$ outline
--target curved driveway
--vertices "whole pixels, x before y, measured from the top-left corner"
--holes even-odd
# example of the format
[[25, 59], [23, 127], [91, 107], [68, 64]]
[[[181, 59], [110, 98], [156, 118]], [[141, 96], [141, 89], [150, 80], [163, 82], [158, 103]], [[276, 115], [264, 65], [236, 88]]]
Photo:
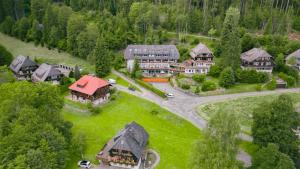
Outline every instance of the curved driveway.
[[[288, 93], [297, 92], [295, 93], [300, 93], [300, 88], [286, 89], [282, 89], [271, 91], [252, 92], [222, 95], [210, 96], [201, 97], [199, 96], [193, 96], [182, 92], [173, 88], [170, 84], [162, 83], [154, 83], [153, 85], [166, 93], [170, 93], [174, 94], [174, 98], [167, 99], [163, 99], [155, 94], [141, 87], [132, 80], [128, 78], [122, 74], [118, 72], [114, 71], [114, 73], [133, 84], [138, 87], [139, 87], [142, 92], [134, 91], [136, 92], [129, 91], [125, 86], [115, 85], [120, 90], [131, 94], [148, 100], [157, 104], [175, 114], [187, 120], [193, 124], [198, 128], [202, 130], [206, 127], [207, 122], [196, 113], [196, 108], [201, 105], [206, 104], [236, 99], [244, 97], [260, 96], [273, 94]], [[251, 166], [251, 157], [247, 153], [242, 150], [241, 149], [237, 157], [241, 161], [243, 161], [246, 167]], [[243, 140], [248, 141], [252, 141], [252, 137], [248, 135], [241, 133], [239, 137]]]

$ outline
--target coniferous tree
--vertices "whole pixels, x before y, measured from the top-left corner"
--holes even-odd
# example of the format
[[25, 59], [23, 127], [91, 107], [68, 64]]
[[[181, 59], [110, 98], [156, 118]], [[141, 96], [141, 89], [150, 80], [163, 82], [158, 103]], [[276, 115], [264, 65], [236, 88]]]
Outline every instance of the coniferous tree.
[[240, 39], [238, 30], [238, 26], [240, 15], [238, 9], [231, 7], [227, 10], [226, 15], [226, 17], [224, 21], [221, 39], [220, 45], [221, 43], [221, 53], [222, 61], [223, 65], [229, 66], [233, 68], [234, 69], [239, 68], [240, 64], [240, 56], [241, 52]]
[[79, 80], [81, 75], [80, 76], [80, 71], [78, 65], [76, 65], [74, 69], [74, 78], [77, 80]]
[[96, 61], [95, 69], [96, 75], [100, 77], [104, 77], [108, 75], [110, 73], [111, 69], [111, 62], [110, 53], [108, 47], [108, 45], [104, 37], [103, 36], [99, 36], [101, 37], [98, 37], [95, 49], [94, 50], [93, 54]]

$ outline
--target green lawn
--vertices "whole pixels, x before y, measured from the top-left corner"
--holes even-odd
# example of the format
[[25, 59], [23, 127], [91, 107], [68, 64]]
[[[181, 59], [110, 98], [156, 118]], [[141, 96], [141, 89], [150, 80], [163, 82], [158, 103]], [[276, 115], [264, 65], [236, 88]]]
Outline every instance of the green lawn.
[[[206, 119], [208, 119], [217, 112], [219, 111], [226, 112], [231, 112], [237, 114], [239, 118], [241, 125], [242, 131], [246, 133], [247, 134], [251, 134], [252, 117], [252, 113], [254, 109], [258, 107], [261, 103], [265, 103], [263, 101], [270, 102], [275, 99], [278, 95], [279, 94], [275, 94], [273, 95], [262, 96], [252, 97], [241, 98], [239, 99], [226, 101], [224, 102], [213, 103], [213, 104], [202, 105], [197, 108], [197, 113], [198, 111], [199, 115]], [[299, 104], [300, 100], [300, 94], [292, 93], [287, 94], [291, 96], [292, 96], [294, 102], [295, 102], [296, 106]]]
[[[106, 142], [116, 134], [119, 130], [123, 128], [125, 124], [135, 121], [143, 126], [148, 132], [150, 136], [149, 147], [155, 149], [160, 154], [161, 160], [159, 166], [156, 168], [167, 169], [165, 168], [179, 169], [188, 168], [188, 162], [189, 154], [192, 150], [192, 145], [196, 140], [201, 138], [201, 134], [199, 130], [190, 123], [184, 120], [161, 108], [155, 104], [128, 94], [120, 92], [118, 99], [109, 103], [102, 108], [102, 112], [98, 115], [91, 115], [86, 111], [84, 106], [82, 107], [75, 103], [69, 101], [65, 104], [70, 104], [72, 108], [66, 106], [63, 110], [63, 115], [65, 119], [73, 123], [73, 133], [76, 134], [84, 133], [87, 139], [87, 149], [84, 156], [85, 158], [95, 162], [95, 156]], [[68, 168], [72, 169], [76, 168], [75, 166], [78, 159], [75, 159], [70, 163]], [[150, 114], [153, 109], [159, 112], [157, 115]]]

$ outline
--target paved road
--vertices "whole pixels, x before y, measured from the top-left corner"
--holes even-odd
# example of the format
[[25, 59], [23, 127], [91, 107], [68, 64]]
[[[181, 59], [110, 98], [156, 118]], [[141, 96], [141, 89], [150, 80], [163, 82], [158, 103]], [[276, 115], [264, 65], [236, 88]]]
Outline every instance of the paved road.
[[[206, 104], [236, 99], [244, 97], [259, 96], [267, 95], [271, 94], [288, 93], [295, 92], [300, 93], [300, 88], [290, 89], [283, 89], [272, 91], [268, 91], [254, 92], [233, 94], [212, 96], [208, 96], [202, 97], [189, 95], [173, 88], [173, 87], [166, 83], [153, 83], [154, 86], [167, 93], [172, 93], [176, 97], [168, 99], [164, 99], [145, 89], [136, 84], [136, 83], [122, 74], [118, 72], [114, 71], [114, 73], [128, 81], [139, 87], [142, 92], [135, 91], [135, 92], [130, 91], [125, 87], [119, 85], [115, 85], [119, 90], [124, 91], [139, 97], [146, 99], [155, 103], [175, 114], [189, 121], [193, 124], [200, 129], [204, 129], [207, 122], [196, 113], [196, 108], [201, 105]], [[251, 157], [247, 153], [241, 150], [237, 158], [244, 162], [245, 166], [251, 166]], [[242, 133], [238, 136], [243, 140], [248, 141], [252, 141], [252, 137], [248, 135]]]

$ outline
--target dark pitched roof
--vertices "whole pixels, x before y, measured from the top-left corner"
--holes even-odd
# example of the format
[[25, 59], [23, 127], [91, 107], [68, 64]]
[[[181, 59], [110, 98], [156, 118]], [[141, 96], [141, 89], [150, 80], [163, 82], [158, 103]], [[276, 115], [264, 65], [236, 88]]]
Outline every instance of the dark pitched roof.
[[54, 66], [44, 63], [43, 64], [39, 66], [39, 68], [35, 70], [35, 71], [32, 75], [32, 79], [33, 81], [37, 81], [41, 82], [46, 80], [48, 76], [49, 77], [54, 76], [58, 76], [62, 75], [61, 71], [57, 69]]
[[9, 67], [10, 67], [11, 70], [16, 73], [20, 71], [21, 68], [33, 66], [37, 66], [37, 64], [33, 61], [27, 56], [27, 57], [20, 55], [16, 57], [12, 62]]
[[191, 50], [190, 55], [193, 57], [195, 57], [200, 54], [212, 54], [212, 53], [209, 48], [205, 45], [201, 43], [198, 44], [198, 45]]
[[175, 45], [130, 45], [126, 48], [125, 52], [124, 57], [125, 55], [125, 59], [133, 59], [137, 58], [142, 59], [179, 59], [179, 53]]
[[300, 58], [300, 49], [297, 50], [289, 55], [287, 56], [289, 57], [293, 57]]
[[125, 150], [131, 152], [139, 159], [142, 155], [148, 140], [149, 136], [147, 132], [146, 132], [144, 128], [135, 122], [133, 122], [131, 123], [126, 125], [124, 129], [117, 134], [113, 139], [113, 142], [112, 149], [116, 149]]
[[241, 54], [241, 59], [243, 60], [247, 60], [245, 61], [251, 62], [257, 59], [258, 58], [263, 57], [272, 58], [272, 56], [264, 50], [260, 48], [254, 48], [250, 50]]

